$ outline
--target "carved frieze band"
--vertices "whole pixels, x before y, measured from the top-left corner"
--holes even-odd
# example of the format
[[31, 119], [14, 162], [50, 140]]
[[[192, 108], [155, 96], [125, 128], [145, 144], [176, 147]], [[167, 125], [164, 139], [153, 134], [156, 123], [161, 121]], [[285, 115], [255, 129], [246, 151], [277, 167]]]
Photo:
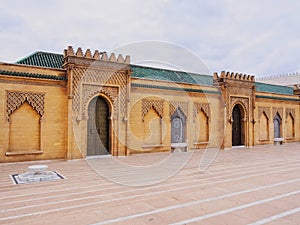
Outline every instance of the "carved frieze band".
[[193, 118], [195, 122], [195, 119], [198, 113], [202, 110], [205, 114], [208, 119], [210, 119], [210, 108], [209, 103], [194, 103], [193, 114]]
[[283, 119], [283, 108], [281, 107], [273, 107], [272, 109], [272, 113], [273, 119], [275, 117], [277, 113], [278, 113], [281, 119]]
[[295, 118], [295, 108], [286, 108], [286, 117], [287, 119], [290, 114], [293, 118], [294, 120]]
[[163, 109], [163, 105], [164, 101], [163, 100], [153, 99], [142, 99], [142, 118], [144, 121], [144, 118], [147, 114], [149, 111], [149, 110], [153, 108], [157, 113], [160, 117], [161, 118], [163, 118], [164, 111]]
[[258, 118], [260, 122], [260, 117], [262, 113], [266, 113], [265, 114], [269, 120], [271, 117], [271, 111], [270, 107], [258, 107]]
[[44, 113], [44, 102], [45, 94], [43, 93], [23, 92], [17, 91], [7, 91], [6, 94], [6, 115], [8, 122], [9, 120], [9, 116], [25, 102], [29, 102], [27, 103], [32, 106], [35, 111], [42, 117], [43, 117]]
[[187, 102], [171, 101], [170, 100], [169, 107], [169, 116], [171, 117], [175, 112], [179, 107], [187, 118], [188, 116], [188, 104]]

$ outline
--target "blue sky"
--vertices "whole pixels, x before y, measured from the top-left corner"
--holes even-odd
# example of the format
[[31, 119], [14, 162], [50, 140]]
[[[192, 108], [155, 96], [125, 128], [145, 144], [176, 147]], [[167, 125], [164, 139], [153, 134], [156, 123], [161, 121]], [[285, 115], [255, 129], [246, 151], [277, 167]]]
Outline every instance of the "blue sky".
[[[34, 1], [0, 0], [1, 7], [0, 12], [0, 61], [7, 62], [13, 62], [38, 50], [60, 53], [69, 45], [86, 48], [108, 51], [130, 43], [152, 40], [175, 44], [190, 51], [200, 58], [209, 68], [211, 72], [218, 72], [222, 70], [252, 74], [260, 76], [281, 74], [300, 71], [300, 1], [255, 0], [247, 1], [221, 0], [199, 1], [187, 0], [156, 0], [150, 1], [130, 0], [126, 1], [72, 0], [56, 0]], [[134, 58], [134, 52], [130, 55]]]

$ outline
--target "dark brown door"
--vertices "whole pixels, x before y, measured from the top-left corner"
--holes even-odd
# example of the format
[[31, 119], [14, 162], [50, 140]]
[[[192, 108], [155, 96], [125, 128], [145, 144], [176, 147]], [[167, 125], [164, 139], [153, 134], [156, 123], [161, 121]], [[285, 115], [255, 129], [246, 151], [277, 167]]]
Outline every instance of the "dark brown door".
[[109, 143], [109, 108], [107, 103], [104, 99], [100, 97], [95, 97], [90, 103], [88, 109], [88, 116], [89, 114], [87, 133], [88, 131], [87, 146], [87, 156], [91, 156], [100, 155], [110, 154]]
[[242, 118], [240, 109], [237, 104], [233, 109], [232, 116], [233, 120], [232, 127], [232, 146], [237, 146], [242, 145]]

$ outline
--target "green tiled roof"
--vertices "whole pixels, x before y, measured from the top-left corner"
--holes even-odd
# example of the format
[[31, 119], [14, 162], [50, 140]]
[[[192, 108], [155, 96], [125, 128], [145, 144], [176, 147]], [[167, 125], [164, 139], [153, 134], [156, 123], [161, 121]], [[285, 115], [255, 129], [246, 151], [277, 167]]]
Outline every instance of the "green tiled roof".
[[0, 75], [5, 75], [21, 77], [39, 78], [43, 79], [58, 80], [66, 80], [68, 79], [64, 76], [59, 76], [43, 74], [30, 73], [20, 72], [10, 71], [0, 70]]
[[[205, 75], [193, 73], [157, 68], [141, 66], [137, 65], [130, 65], [133, 72], [131, 77], [149, 79], [151, 80], [168, 81], [180, 83], [194, 84], [212, 86], [213, 84], [213, 77], [210, 75]], [[38, 51], [16, 62], [17, 64], [21, 64], [52, 68], [62, 69], [63, 60], [63, 54], [58, 54]], [[256, 82], [256, 90], [260, 92], [276, 93], [281, 94], [288, 94], [293, 95], [293, 88], [284, 86], [268, 84], [264, 83]], [[63, 77], [59, 77], [51, 75], [36, 74], [22, 73], [16, 72], [0, 71], [0, 74], [5, 74], [15, 76], [21, 76], [38, 78], [53, 79], [59, 79], [63, 80], [67, 78]]]
[[205, 85], [213, 85], [213, 77], [209, 75], [203, 75], [192, 73], [177, 71], [170, 70], [157, 68], [147, 67], [135, 65], [131, 65], [131, 69], [133, 70], [132, 77], [149, 79], [152, 80], [159, 80], [175, 82], [182, 83], [194, 84]]
[[288, 94], [293, 95], [293, 88], [291, 87], [276, 85], [263, 83], [255, 82], [256, 90], [257, 91], [261, 92], [265, 92], [281, 94]]
[[63, 60], [63, 56], [62, 54], [58, 54], [45, 52], [38, 51], [16, 62], [17, 64], [21, 64], [37, 66], [42, 67], [55, 68], [60, 69], [62, 68]]

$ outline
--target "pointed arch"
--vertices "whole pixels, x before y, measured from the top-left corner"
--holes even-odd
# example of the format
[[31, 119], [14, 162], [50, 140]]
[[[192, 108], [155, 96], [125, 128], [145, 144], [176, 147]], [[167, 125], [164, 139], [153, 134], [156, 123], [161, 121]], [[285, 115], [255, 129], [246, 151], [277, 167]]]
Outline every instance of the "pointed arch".
[[163, 100], [155, 99], [142, 99], [142, 120], [144, 120], [144, 118], [151, 109], [155, 110], [157, 114], [158, 114], [160, 118], [163, 118], [164, 111], [163, 108]]
[[16, 91], [7, 91], [6, 96], [6, 116], [8, 121], [11, 114], [26, 102], [42, 117], [43, 117], [44, 113], [44, 102], [45, 94], [43, 93], [26, 92]]

